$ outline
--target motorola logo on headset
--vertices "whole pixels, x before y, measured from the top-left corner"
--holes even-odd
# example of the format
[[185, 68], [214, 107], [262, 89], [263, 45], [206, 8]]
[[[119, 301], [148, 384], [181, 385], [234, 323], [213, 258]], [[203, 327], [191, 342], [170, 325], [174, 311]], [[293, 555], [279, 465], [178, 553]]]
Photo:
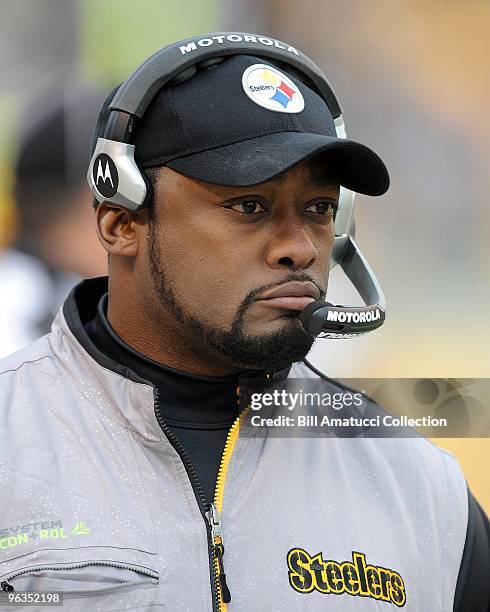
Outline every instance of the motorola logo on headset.
[[119, 184], [119, 179], [116, 166], [113, 160], [105, 153], [101, 153], [95, 160], [92, 167], [93, 183], [100, 194], [106, 198], [111, 198], [117, 193]]

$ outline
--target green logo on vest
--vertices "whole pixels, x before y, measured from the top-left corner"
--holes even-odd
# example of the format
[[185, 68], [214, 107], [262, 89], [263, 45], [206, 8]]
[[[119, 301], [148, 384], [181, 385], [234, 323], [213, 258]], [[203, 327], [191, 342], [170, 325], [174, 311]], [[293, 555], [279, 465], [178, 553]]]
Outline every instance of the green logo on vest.
[[0, 529], [0, 555], [2, 550], [17, 546], [21, 544], [26, 544], [30, 542], [51, 539], [57, 540], [69, 538], [71, 536], [85, 536], [92, 533], [84, 521], [78, 521], [70, 532], [68, 527], [66, 534], [62, 519], [53, 519], [51, 520], [37, 520], [33, 522], [15, 523]]
[[85, 522], [77, 522], [74, 528], [72, 529], [71, 534], [74, 535], [87, 535], [90, 533], [90, 529], [86, 526]]

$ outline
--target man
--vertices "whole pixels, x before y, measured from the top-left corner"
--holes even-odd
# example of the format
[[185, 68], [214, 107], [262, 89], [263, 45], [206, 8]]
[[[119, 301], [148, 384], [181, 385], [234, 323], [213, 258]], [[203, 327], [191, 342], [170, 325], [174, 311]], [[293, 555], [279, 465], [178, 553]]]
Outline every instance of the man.
[[[489, 545], [486, 517], [470, 495], [456, 459], [421, 438], [381, 439], [362, 437], [277, 438], [252, 432], [247, 410], [239, 416], [236, 391], [242, 377], [263, 384], [295, 377], [321, 379], [304, 360], [314, 339], [303, 327], [299, 316], [306, 305], [325, 296], [340, 185], [375, 196], [388, 188], [388, 175], [381, 159], [364, 145], [336, 140], [332, 115], [318, 94], [293, 71], [262, 58], [257, 44], [257, 55], [234, 54], [158, 91], [131, 136], [136, 162], [146, 173], [153, 192], [147, 207], [136, 211], [97, 197], [97, 235], [110, 256], [109, 277], [84, 281], [74, 289], [54, 323], [51, 334], [3, 364], [0, 457], [5, 494], [0, 500], [0, 583], [7, 595], [23, 590], [64, 591], [70, 610], [169, 609], [173, 611], [359, 610], [404, 608], [411, 610], [485, 610], [488, 605]], [[249, 70], [265, 62], [305, 105], [295, 113], [271, 110], [244, 91]], [[108, 164], [95, 164], [94, 183], [115, 179]], [[111, 94], [101, 112], [100, 128], [110, 116]], [[332, 392], [343, 389], [328, 379], [324, 382]]]

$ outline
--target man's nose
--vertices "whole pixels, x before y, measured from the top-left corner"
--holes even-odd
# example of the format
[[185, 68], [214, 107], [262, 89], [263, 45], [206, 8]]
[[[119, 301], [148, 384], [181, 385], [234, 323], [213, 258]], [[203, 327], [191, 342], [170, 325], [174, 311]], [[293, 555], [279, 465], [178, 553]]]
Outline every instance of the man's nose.
[[319, 255], [318, 251], [309, 235], [305, 226], [301, 223], [292, 221], [288, 221], [275, 228], [272, 232], [268, 244], [266, 257], [267, 263], [271, 268], [305, 269], [309, 268], [317, 259]]

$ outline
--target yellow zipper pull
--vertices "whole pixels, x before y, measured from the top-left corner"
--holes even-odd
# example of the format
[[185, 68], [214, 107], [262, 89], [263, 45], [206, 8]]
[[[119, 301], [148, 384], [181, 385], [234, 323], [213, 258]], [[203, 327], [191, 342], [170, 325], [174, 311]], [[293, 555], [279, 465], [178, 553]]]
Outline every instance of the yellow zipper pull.
[[231, 603], [231, 594], [226, 582], [226, 574], [224, 570], [223, 560], [224, 550], [223, 537], [219, 512], [214, 504], [210, 504], [210, 510], [206, 513], [211, 529], [211, 536], [213, 544], [213, 552], [218, 562], [218, 577], [221, 589], [221, 598], [224, 603]]

